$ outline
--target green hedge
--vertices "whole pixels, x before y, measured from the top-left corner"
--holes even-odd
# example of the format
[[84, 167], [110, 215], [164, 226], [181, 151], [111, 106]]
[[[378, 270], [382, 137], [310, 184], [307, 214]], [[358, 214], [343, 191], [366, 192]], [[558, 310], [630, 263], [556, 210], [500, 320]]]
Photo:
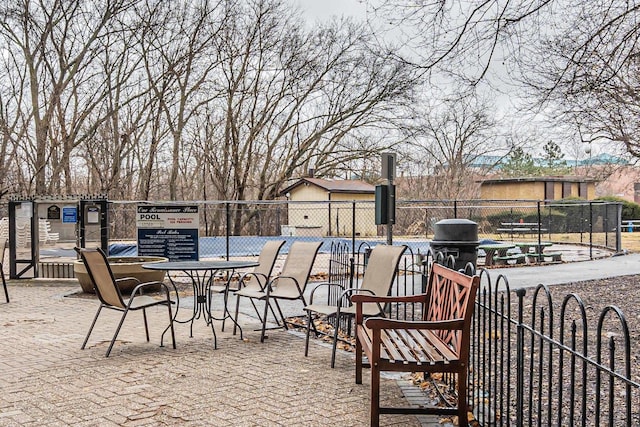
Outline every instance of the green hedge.
[[622, 221], [629, 220], [635, 220], [640, 219], [640, 205], [636, 203], [614, 196], [605, 196], [595, 199], [597, 200], [613, 202], [618, 202], [622, 203], [622, 210], [621, 215]]

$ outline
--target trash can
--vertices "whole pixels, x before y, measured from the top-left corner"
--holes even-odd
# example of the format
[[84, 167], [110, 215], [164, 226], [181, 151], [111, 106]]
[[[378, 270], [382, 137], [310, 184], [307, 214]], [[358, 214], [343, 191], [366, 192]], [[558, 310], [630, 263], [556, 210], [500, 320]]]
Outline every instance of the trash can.
[[446, 259], [451, 254], [455, 259], [455, 270], [464, 269], [467, 263], [472, 263], [476, 268], [477, 258], [477, 249], [479, 244], [478, 237], [478, 224], [467, 219], [444, 219], [437, 222], [434, 226], [434, 238], [430, 244], [435, 256], [438, 252], [443, 254]]

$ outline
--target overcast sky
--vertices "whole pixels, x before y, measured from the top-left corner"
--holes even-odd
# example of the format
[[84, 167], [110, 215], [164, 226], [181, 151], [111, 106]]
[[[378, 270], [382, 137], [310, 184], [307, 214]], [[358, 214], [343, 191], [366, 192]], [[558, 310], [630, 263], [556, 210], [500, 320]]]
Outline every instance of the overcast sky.
[[[342, 15], [365, 20], [367, 17], [365, 0], [289, 0], [294, 6], [299, 7], [310, 23], [317, 20], [324, 21], [336, 16]], [[533, 127], [543, 134], [537, 116], [530, 116], [524, 119], [519, 114], [520, 119], [510, 116], [514, 109], [514, 103], [518, 103], [519, 97], [518, 92], [511, 92], [512, 88], [498, 82], [498, 86], [502, 88], [502, 93], [490, 91], [495, 99], [496, 108], [495, 112], [499, 122], [504, 122], [509, 127], [514, 127], [518, 133], [529, 133]], [[564, 139], [555, 134], [555, 137], [541, 137], [541, 140], [553, 139], [562, 146], [566, 158], [576, 157], [582, 159], [585, 155], [579, 142]], [[505, 77], [498, 66], [498, 70], [493, 69], [487, 78], [497, 83], [491, 76], [495, 72], [502, 81]], [[601, 151], [596, 144], [592, 147], [595, 155]]]
[[343, 15], [356, 17], [364, 19], [366, 14], [366, 6], [363, 0], [291, 0], [293, 4], [298, 6], [311, 20], [325, 20], [337, 15], [338, 16]]

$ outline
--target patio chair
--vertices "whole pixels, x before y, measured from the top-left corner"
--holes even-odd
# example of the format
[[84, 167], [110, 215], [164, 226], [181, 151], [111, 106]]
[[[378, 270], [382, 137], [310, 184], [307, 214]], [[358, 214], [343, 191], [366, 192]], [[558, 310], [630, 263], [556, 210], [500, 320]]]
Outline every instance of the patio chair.
[[2, 257], [0, 260], [0, 272], [6, 300], [7, 303], [9, 303], [9, 296], [5, 277], [4, 272], [4, 264], [3, 264], [8, 241], [5, 239], [3, 243], [3, 247], [1, 255]]
[[[314, 288], [310, 296], [310, 304], [304, 308], [307, 313], [307, 320], [305, 350], [305, 356], [308, 356], [310, 330], [315, 328], [312, 318], [314, 313], [335, 318], [335, 324], [332, 351], [331, 367], [334, 368], [338, 337], [340, 317], [355, 317], [355, 306], [349, 304], [351, 295], [359, 293], [365, 293], [378, 296], [386, 296], [390, 293], [401, 257], [407, 247], [405, 245], [391, 246], [379, 244], [374, 247], [369, 258], [365, 272], [360, 286], [358, 287], [344, 289], [342, 285], [334, 283], [323, 283]], [[324, 288], [334, 288], [342, 292], [335, 305], [314, 304], [314, 297], [317, 290]], [[364, 316], [377, 316], [384, 315], [385, 308], [376, 302], [363, 305]], [[342, 306], [347, 302], [349, 306]]]
[[[288, 329], [285, 318], [277, 300], [296, 300], [300, 299], [305, 307], [304, 292], [317, 254], [322, 242], [294, 242], [291, 246], [280, 275], [268, 281], [262, 289], [244, 287], [235, 292], [236, 297], [246, 297], [252, 300], [263, 300], [265, 304], [262, 318], [260, 319], [262, 324], [260, 341], [264, 342], [266, 335], [266, 327], [268, 311], [271, 310], [279, 326], [279, 320], [270, 304], [274, 303], [283, 322], [282, 327]], [[236, 309], [236, 323], [238, 313]]]
[[[272, 240], [265, 243], [259, 255], [258, 261], [259, 265], [255, 267], [253, 271], [244, 273], [239, 277], [237, 282], [233, 282], [227, 281], [223, 284], [211, 284], [208, 292], [216, 294], [225, 293], [225, 298], [228, 298], [228, 292], [236, 292], [243, 288], [246, 292], [261, 291], [269, 280], [274, 266], [280, 250], [285, 243], [285, 240]], [[238, 316], [239, 306], [239, 296], [236, 296], [235, 320]], [[261, 317], [255, 304], [250, 300], [259, 318]], [[234, 321], [234, 327], [233, 334], [236, 335], [237, 325]], [[223, 319], [222, 328], [224, 332], [225, 321]], [[231, 288], [232, 284], [236, 284], [234, 288]]]
[[[134, 288], [129, 299], [124, 300], [117, 284], [119, 280], [130, 280], [134, 278], [125, 278], [116, 280], [108, 262], [107, 257], [103, 250], [99, 248], [93, 249], [83, 249], [75, 248], [81, 257], [93, 284], [97, 295], [101, 302], [81, 348], [84, 349], [102, 309], [107, 308], [122, 312], [122, 316], [106, 353], [106, 357], [109, 356], [118, 334], [129, 311], [142, 310], [143, 314], [147, 343], [149, 340], [149, 333], [146, 312], [147, 308], [160, 305], [167, 305], [169, 317], [169, 326], [171, 330], [173, 348], [176, 348], [171, 306], [172, 302], [170, 298], [169, 289], [166, 284], [157, 281], [141, 283]], [[151, 287], [156, 288], [161, 287], [161, 298], [155, 298], [151, 296], [141, 294], [145, 289]]]

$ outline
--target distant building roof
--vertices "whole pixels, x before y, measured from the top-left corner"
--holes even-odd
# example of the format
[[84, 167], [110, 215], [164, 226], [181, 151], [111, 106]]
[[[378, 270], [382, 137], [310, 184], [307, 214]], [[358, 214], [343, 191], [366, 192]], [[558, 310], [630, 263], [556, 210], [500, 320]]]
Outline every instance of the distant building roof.
[[281, 191], [280, 194], [284, 195], [297, 187], [304, 184], [311, 184], [326, 190], [332, 193], [350, 193], [371, 194], [375, 193], [375, 186], [361, 180], [329, 180], [317, 178], [303, 178]]
[[488, 179], [477, 181], [483, 184], [508, 183], [521, 182], [597, 182], [597, 180], [592, 178], [585, 177], [579, 176], [568, 175], [566, 176], [543, 176], [521, 177], [498, 178], [492, 179]]

